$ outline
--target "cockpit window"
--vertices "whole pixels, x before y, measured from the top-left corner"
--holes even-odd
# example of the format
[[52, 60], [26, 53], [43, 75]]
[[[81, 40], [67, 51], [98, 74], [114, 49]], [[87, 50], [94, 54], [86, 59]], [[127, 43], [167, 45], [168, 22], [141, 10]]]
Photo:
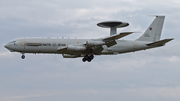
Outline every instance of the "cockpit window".
[[13, 42], [14, 46], [16, 41], [12, 41], [7, 44], [12, 44]]
[[8, 43], [13, 43], [17, 41], [12, 41]]

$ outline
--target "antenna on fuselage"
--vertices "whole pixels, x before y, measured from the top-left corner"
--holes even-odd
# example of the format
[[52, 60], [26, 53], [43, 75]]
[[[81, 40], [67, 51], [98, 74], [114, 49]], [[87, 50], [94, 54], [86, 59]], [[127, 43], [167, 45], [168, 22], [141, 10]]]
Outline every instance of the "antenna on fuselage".
[[130, 24], [126, 22], [116, 21], [108, 21], [104, 22], [101, 22], [97, 24], [97, 26], [105, 28], [110, 28], [110, 36], [116, 34], [117, 34], [117, 28], [120, 28], [125, 27], [129, 25]]

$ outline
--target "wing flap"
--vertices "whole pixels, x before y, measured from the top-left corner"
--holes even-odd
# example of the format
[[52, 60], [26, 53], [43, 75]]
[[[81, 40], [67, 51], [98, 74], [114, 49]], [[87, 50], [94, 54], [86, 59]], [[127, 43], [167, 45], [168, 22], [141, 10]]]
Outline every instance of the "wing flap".
[[109, 47], [113, 46], [114, 45], [118, 43], [114, 40], [109, 40], [111, 41], [106, 42], [106, 46]]
[[99, 54], [105, 49], [101, 46], [96, 46], [91, 49], [93, 49], [93, 53], [98, 54]]

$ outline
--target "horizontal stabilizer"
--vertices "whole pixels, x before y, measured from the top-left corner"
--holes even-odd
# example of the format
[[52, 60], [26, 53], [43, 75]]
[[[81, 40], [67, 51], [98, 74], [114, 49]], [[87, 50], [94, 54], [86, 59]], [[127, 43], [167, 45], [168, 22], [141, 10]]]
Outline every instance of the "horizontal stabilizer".
[[146, 45], [149, 46], [161, 46], [166, 45], [164, 44], [170, 41], [174, 39], [173, 38], [171, 39], [166, 39], [158, 41], [148, 44]]
[[103, 41], [110, 40], [115, 40], [126, 36], [133, 33], [134, 32], [122, 32], [122, 33], [115, 35], [113, 35], [109, 37], [103, 39]]

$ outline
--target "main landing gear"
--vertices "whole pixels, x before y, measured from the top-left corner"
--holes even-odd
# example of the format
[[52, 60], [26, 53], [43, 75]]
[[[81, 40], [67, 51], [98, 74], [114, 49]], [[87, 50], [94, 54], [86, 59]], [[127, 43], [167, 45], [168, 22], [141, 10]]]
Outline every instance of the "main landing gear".
[[20, 57], [23, 59], [25, 59], [25, 55], [24, 54]]
[[86, 61], [91, 62], [91, 61], [94, 57], [94, 55], [86, 55], [82, 60], [84, 63]]

